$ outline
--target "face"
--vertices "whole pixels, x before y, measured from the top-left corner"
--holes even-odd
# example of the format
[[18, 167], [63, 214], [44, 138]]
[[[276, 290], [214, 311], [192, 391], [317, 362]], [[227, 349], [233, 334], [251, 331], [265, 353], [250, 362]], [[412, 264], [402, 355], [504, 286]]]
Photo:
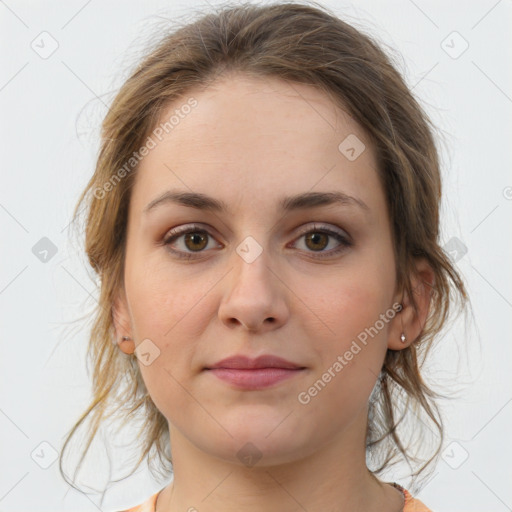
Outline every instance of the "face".
[[[174, 431], [205, 453], [241, 464], [239, 450], [250, 441], [269, 463], [291, 461], [310, 454], [341, 436], [356, 418], [363, 417], [388, 347], [392, 326], [397, 323], [394, 252], [385, 196], [377, 174], [377, 163], [368, 137], [349, 115], [337, 108], [325, 94], [309, 86], [233, 75], [193, 95], [198, 103], [166, 132], [140, 163], [130, 201], [123, 291], [116, 306], [122, 325], [131, 326], [128, 334], [147, 356], [138, 364], [152, 400], [169, 422], [172, 443]], [[227, 357], [243, 355], [253, 359], [265, 354], [276, 356], [295, 364], [300, 370], [234, 370], [206, 370]], [[168, 192], [204, 194], [222, 205], [225, 210], [199, 208], [161, 197]], [[338, 193], [345, 201], [287, 202], [290, 208], [282, 209], [283, 199], [310, 193]], [[161, 117], [163, 123], [187, 101], [171, 105]]]

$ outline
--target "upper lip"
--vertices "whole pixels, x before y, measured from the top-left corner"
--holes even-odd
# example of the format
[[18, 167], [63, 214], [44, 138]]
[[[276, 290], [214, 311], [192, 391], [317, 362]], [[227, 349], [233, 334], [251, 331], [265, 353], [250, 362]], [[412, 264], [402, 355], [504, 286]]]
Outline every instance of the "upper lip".
[[304, 367], [276, 356], [270, 355], [262, 355], [254, 359], [243, 355], [238, 355], [226, 358], [218, 362], [211, 366], [206, 367], [206, 369], [226, 368], [231, 369], [248, 369], [271, 368], [298, 369], [302, 369]]

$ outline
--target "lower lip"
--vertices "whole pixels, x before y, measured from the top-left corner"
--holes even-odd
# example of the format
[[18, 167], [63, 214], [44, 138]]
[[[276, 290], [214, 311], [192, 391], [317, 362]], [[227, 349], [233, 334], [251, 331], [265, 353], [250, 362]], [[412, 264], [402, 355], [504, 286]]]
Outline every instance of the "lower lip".
[[297, 375], [301, 373], [302, 369], [267, 368], [253, 369], [238, 369], [217, 368], [207, 370], [220, 379], [230, 383], [239, 388], [246, 389], [261, 389], [269, 387], [279, 382]]

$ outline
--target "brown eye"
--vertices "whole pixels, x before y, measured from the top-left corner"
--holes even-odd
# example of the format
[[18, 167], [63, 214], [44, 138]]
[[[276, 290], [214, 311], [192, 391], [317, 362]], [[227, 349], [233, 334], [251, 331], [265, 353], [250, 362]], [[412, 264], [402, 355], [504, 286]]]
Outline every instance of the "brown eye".
[[187, 248], [193, 251], [202, 250], [207, 244], [207, 240], [208, 234], [204, 232], [191, 232], [184, 235], [184, 243]]
[[[320, 258], [334, 256], [352, 246], [353, 242], [350, 241], [349, 236], [345, 236], [341, 233], [320, 225], [313, 225], [313, 227], [308, 230], [304, 230], [299, 237], [299, 239], [304, 238], [304, 244], [306, 252], [315, 253], [315, 257]], [[333, 239], [338, 242], [338, 247], [331, 250], [324, 250], [329, 246], [331, 239]]]
[[[208, 245], [209, 239], [213, 238], [209, 232], [196, 226], [190, 226], [187, 228], [178, 228], [170, 231], [168, 237], [166, 237], [163, 243], [171, 252], [181, 258], [189, 259], [194, 257], [194, 253], [202, 253]], [[176, 244], [179, 247], [171, 247]]]
[[306, 245], [311, 249], [316, 251], [325, 249], [328, 244], [329, 240], [329, 235], [325, 233], [321, 232], [312, 232], [307, 234], [305, 240], [306, 238]]

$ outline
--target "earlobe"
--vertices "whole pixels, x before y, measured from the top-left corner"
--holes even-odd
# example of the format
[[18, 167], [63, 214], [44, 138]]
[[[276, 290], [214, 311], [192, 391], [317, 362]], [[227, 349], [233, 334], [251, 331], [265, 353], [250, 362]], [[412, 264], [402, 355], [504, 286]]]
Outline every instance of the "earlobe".
[[128, 355], [130, 355], [134, 354], [135, 348], [135, 344], [131, 337], [126, 336], [122, 336], [120, 340], [117, 340], [117, 343], [121, 351]]
[[411, 308], [408, 301], [406, 292], [405, 291], [400, 302], [400, 309], [394, 309], [397, 311], [391, 323], [388, 335], [388, 348], [392, 350], [401, 350], [408, 347], [412, 342], [411, 333], [407, 326]]

